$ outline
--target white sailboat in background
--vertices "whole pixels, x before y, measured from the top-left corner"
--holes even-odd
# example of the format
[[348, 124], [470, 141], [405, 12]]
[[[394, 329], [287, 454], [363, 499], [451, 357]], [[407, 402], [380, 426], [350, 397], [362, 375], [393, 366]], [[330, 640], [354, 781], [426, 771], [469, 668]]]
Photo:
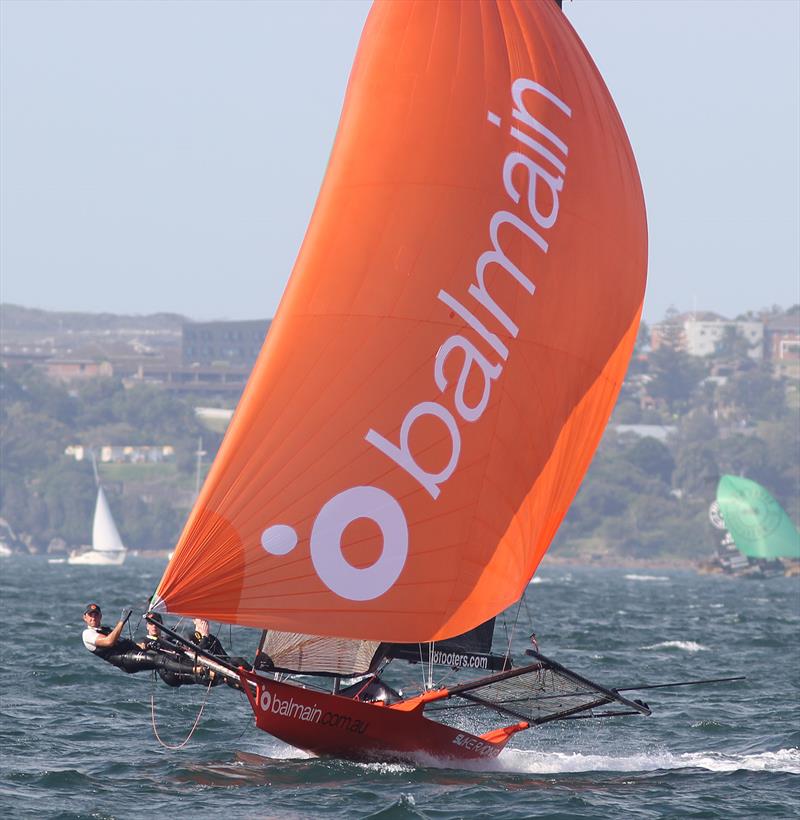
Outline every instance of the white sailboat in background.
[[113, 565], [118, 566], [123, 564], [127, 551], [114, 520], [104, 492], [100, 484], [95, 461], [93, 455], [93, 464], [98, 490], [93, 522], [92, 543], [92, 549], [83, 552], [77, 551], [72, 552], [68, 559], [68, 563], [74, 565]]

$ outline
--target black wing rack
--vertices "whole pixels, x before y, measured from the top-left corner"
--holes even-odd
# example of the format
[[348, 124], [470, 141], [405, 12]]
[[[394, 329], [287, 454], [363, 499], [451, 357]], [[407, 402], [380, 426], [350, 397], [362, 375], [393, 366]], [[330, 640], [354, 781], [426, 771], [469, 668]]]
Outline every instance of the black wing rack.
[[[613, 717], [639, 714], [648, 715], [652, 712], [646, 704], [626, 698], [616, 690], [606, 688], [585, 678], [536, 652], [529, 650], [528, 654], [536, 658], [538, 662], [448, 688], [449, 696], [469, 701], [471, 705], [481, 706], [537, 725], [556, 720], [576, 719], [583, 717]], [[592, 710], [614, 704], [625, 708], [597, 713]], [[455, 707], [431, 705], [431, 711]]]

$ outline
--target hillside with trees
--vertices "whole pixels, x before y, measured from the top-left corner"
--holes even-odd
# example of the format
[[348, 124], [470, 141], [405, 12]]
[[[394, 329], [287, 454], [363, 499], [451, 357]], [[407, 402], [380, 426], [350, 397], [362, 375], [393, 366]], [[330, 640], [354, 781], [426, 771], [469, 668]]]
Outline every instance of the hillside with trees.
[[160, 464], [99, 464], [100, 476], [118, 525], [129, 548], [172, 548], [194, 496], [197, 441], [201, 437], [209, 459], [220, 444], [221, 434], [211, 432], [198, 422], [191, 402], [156, 386], [138, 386], [127, 390], [119, 379], [95, 379], [73, 387], [49, 380], [32, 367], [18, 373], [3, 371], [0, 411], [0, 434], [2, 438], [2, 481], [0, 485], [0, 513], [21, 541], [34, 551], [44, 551], [53, 539], [63, 539], [69, 547], [89, 543], [96, 490], [90, 458], [78, 461], [64, 451], [77, 443], [88, 449], [109, 446], [168, 444], [174, 449], [174, 459]]
[[[597, 555], [614, 554], [642, 558], [657, 558], [672, 555], [696, 559], [710, 550], [711, 542], [707, 513], [722, 474], [743, 475], [767, 487], [795, 522], [800, 521], [800, 392], [798, 379], [778, 374], [770, 362], [749, 357], [745, 341], [727, 331], [711, 357], [694, 357], [682, 350], [677, 342], [649, 350], [649, 329], [643, 325], [629, 371], [612, 418], [581, 488], [553, 544], [561, 554], [585, 552]], [[647, 434], [648, 426], [669, 430], [663, 441]], [[788, 313], [798, 318], [797, 307]], [[638, 432], [622, 432], [637, 426]]]
[[[563, 556], [615, 556], [653, 559], [669, 557], [702, 558], [713, 545], [706, 514], [721, 474], [744, 475], [766, 486], [797, 523], [800, 517], [800, 357], [779, 368], [766, 357], [753, 356], [753, 345], [734, 330], [727, 327], [709, 356], [690, 355], [684, 348], [677, 321], [669, 315], [662, 325], [658, 345], [650, 344], [656, 335], [643, 324], [625, 383], [610, 423], [583, 484], [556, 537], [553, 550]], [[0, 435], [2, 442], [2, 480], [0, 484], [0, 516], [15, 533], [17, 547], [39, 552], [89, 543], [96, 489], [90, 458], [77, 459], [66, 450], [77, 445], [85, 450], [146, 445], [168, 445], [171, 456], [158, 463], [121, 463], [112, 459], [99, 464], [100, 476], [121, 533], [129, 547], [141, 549], [172, 549], [195, 496], [198, 441], [201, 437], [206, 468], [221, 443], [221, 429], [210, 430], [197, 419], [194, 399], [159, 384], [134, 384], [113, 378], [91, 378], [69, 383], [48, 378], [35, 364], [0, 370]], [[781, 314], [790, 327], [800, 323], [800, 307]], [[102, 318], [111, 327], [128, 327], [131, 323]], [[34, 320], [47, 323], [37, 311]]]

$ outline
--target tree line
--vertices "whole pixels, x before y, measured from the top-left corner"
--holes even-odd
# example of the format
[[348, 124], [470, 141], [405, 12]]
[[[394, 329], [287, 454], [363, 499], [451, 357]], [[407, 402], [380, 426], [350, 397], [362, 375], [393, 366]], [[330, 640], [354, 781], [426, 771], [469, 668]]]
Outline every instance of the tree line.
[[[724, 336], [713, 358], [690, 357], [676, 343], [649, 350], [649, 331], [643, 324], [629, 371], [609, 426], [583, 484], [556, 537], [555, 549], [619, 553], [647, 557], [671, 554], [702, 556], [713, 544], [706, 516], [721, 474], [743, 475], [764, 485], [779, 500], [796, 523], [800, 518], [800, 436], [798, 382], [776, 376], [769, 362], [751, 359], [747, 344], [734, 333]], [[66, 446], [171, 444], [176, 452], [174, 473], [149, 482], [124, 482], [107, 493], [114, 516], [128, 546], [142, 549], [174, 546], [191, 502], [197, 440], [200, 435], [209, 461], [222, 440], [199, 424], [190, 399], [175, 395], [156, 385], [125, 388], [119, 379], [98, 379], [70, 385], [54, 382], [33, 368], [19, 372], [3, 371], [0, 383], [0, 437], [2, 444], [0, 515], [37, 550], [45, 549], [55, 537], [72, 546], [89, 543], [96, 490], [90, 460], [78, 461], [65, 455]], [[620, 432], [619, 425], [667, 425], [675, 431], [663, 440]]]
[[33, 367], [19, 372], [3, 371], [0, 386], [0, 439], [2, 443], [2, 471], [0, 485], [0, 515], [20, 538], [36, 550], [45, 550], [53, 539], [63, 539], [70, 547], [90, 543], [93, 512], [97, 492], [90, 458], [78, 461], [64, 453], [69, 445], [79, 444], [98, 449], [104, 445], [138, 445], [169, 444], [175, 448], [175, 473], [156, 488], [139, 485], [107, 488], [107, 498], [126, 545], [135, 548], [170, 548], [175, 542], [188, 511], [179, 485], [192, 485], [198, 436], [202, 436], [206, 452], [212, 458], [222, 438], [200, 426], [190, 401], [156, 386], [137, 386], [127, 390], [119, 379], [94, 379], [74, 386], [50, 380]]
[[[800, 418], [797, 382], [776, 375], [770, 362], [751, 358], [747, 344], [733, 333], [726, 334], [710, 358], [693, 357], [671, 344], [647, 351], [648, 329], [643, 326], [632, 362], [610, 423], [580, 490], [556, 538], [556, 548], [620, 553], [647, 558], [666, 555], [703, 556], [715, 543], [708, 522], [708, 507], [715, 497], [717, 483], [722, 474], [742, 475], [763, 485], [774, 495], [795, 522], [800, 521]], [[643, 425], [647, 424], [675, 428], [664, 440], [619, 432], [618, 425]]]

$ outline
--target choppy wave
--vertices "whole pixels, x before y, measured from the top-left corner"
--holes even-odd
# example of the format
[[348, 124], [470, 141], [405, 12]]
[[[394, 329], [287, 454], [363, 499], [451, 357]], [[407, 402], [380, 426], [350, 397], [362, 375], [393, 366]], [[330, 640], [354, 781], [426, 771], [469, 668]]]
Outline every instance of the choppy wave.
[[686, 769], [692, 768], [718, 772], [749, 771], [800, 774], [800, 749], [790, 748], [772, 752], [738, 755], [730, 755], [709, 751], [678, 754], [667, 752], [653, 752], [616, 757], [608, 755], [590, 754], [545, 753], [521, 750], [507, 750], [498, 761], [498, 767], [505, 771], [520, 773], [548, 774], [601, 771], [629, 772]]
[[[797, 633], [797, 588], [792, 579], [773, 579], [768, 590], [759, 583], [663, 571], [674, 583], [627, 580], [618, 568], [549, 568], [527, 593], [526, 607], [508, 613], [496, 633], [504, 642], [513, 623], [512, 648], [521, 658], [528, 644], [527, 618], [556, 658], [605, 684], [724, 677], [737, 668], [770, 669], [762, 703], [753, 700], [754, 682], [730, 688], [655, 690], [646, 697], [660, 719], [552, 724], [519, 735], [497, 761], [359, 764], [310, 756], [255, 729], [249, 702], [224, 686], [212, 691], [195, 737], [181, 752], [164, 751], [153, 737], [148, 693], [156, 693], [159, 726], [167, 740], [182, 741], [195, 718], [203, 693], [195, 686], [170, 691], [149, 675], [126, 675], [86, 653], [80, 639], [84, 604], [101, 594], [107, 609], [147, 597], [153, 589], [137, 560], [96, 573], [49, 566], [43, 557], [13, 558], [13, 573], [0, 573], [0, 607], [6, 628], [2, 650], [15, 662], [0, 668], [0, 803], [5, 818], [96, 816], [101, 783], [114, 781], [114, 816], [128, 817], [178, 811], [201, 818], [218, 814], [262, 817], [398, 820], [556, 816], [594, 820], [647, 814], [670, 820], [701, 815], [709, 820], [766, 820], [794, 816], [800, 771], [800, 723], [793, 666], [781, 662]], [[386, 681], [411, 690], [420, 687], [420, 670], [416, 665], [392, 664]], [[479, 734], [501, 724], [494, 718], [470, 725], [470, 712], [443, 712]], [[252, 651], [254, 638], [235, 627], [225, 644]], [[640, 569], [659, 578], [659, 570]]]
[[665, 641], [655, 644], [642, 647], [642, 650], [676, 649], [693, 653], [701, 651], [709, 651], [708, 647], [693, 641]]
[[627, 574], [623, 577], [627, 580], [640, 581], [670, 581], [671, 579], [666, 576], [645, 575], [635, 574]]

